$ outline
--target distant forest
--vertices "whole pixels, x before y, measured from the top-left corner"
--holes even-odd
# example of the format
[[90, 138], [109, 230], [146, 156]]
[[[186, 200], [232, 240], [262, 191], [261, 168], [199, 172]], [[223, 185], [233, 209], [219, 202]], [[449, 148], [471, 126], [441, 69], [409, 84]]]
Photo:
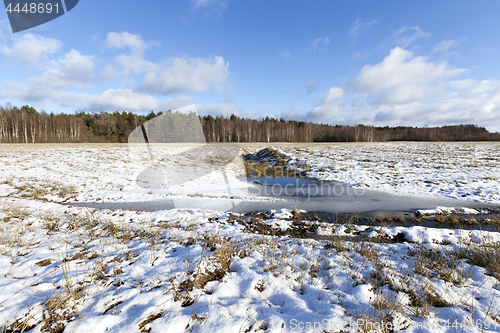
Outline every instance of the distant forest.
[[[261, 120], [241, 118], [231, 114], [230, 118], [206, 116], [198, 116], [207, 142], [373, 142], [396, 141], [500, 141], [500, 133], [490, 133], [485, 128], [474, 125], [461, 125], [426, 128], [400, 126], [396, 127], [378, 127], [361, 125], [351, 126], [316, 124], [309, 122], [279, 119], [267, 117]], [[20, 108], [8, 106], [0, 108], [0, 143], [82, 143], [86, 142], [103, 143], [125, 143], [133, 130], [147, 121], [163, 114], [152, 111], [146, 115], [139, 115], [129, 112], [100, 113], [52, 114], [40, 112], [27, 105]], [[188, 117], [186, 115], [168, 112], [176, 118]]]

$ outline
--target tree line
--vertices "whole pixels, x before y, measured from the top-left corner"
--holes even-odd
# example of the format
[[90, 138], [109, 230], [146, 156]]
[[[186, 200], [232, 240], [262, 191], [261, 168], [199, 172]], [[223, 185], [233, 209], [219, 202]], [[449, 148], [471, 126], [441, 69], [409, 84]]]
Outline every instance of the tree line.
[[[500, 141], [500, 133], [490, 133], [485, 128], [470, 124], [425, 128], [403, 126], [393, 127], [378, 127], [361, 125], [349, 126], [317, 124], [310, 122], [280, 119], [268, 117], [259, 120], [238, 117], [232, 114], [228, 119], [221, 116], [215, 117], [209, 116], [198, 116], [206, 142], [373, 142], [396, 141]], [[0, 143], [82, 143], [86, 142], [105, 143], [126, 143], [132, 131], [146, 122], [165, 113], [152, 111], [146, 115], [140, 115], [129, 112], [97, 113], [56, 114], [41, 112], [27, 105], [18, 108], [9, 105], [0, 108]], [[182, 123], [188, 123], [192, 126], [193, 115], [168, 112], [166, 113], [175, 124], [169, 124], [171, 131], [179, 131], [178, 136], [190, 140], [183, 132]]]

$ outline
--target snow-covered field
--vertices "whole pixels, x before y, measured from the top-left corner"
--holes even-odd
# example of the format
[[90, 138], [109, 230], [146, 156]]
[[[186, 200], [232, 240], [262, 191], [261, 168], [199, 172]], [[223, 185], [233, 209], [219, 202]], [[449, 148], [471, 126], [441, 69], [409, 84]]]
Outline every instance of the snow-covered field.
[[323, 180], [333, 180], [343, 182], [355, 187], [368, 188], [396, 194], [406, 194], [432, 195], [483, 202], [500, 203], [500, 144], [496, 143], [367, 143], [363, 144], [323, 144], [299, 147], [287, 146], [277, 146], [278, 150], [291, 158], [288, 165], [305, 169], [310, 177]]
[[[162, 197], [210, 194], [213, 199], [223, 199], [226, 195], [219, 175], [202, 177], [170, 193], [140, 189], [135, 184], [135, 177], [147, 166], [131, 159], [126, 145], [72, 145], [60, 146], [9, 145], [0, 147], [0, 326], [2, 332], [348, 332], [368, 331], [391, 332], [500, 332], [500, 233], [492, 231], [421, 227], [374, 227], [306, 220], [300, 212], [284, 210], [244, 215], [205, 209], [175, 209], [151, 212], [101, 210], [65, 205], [71, 202], [154, 200]], [[280, 145], [278, 149], [290, 157], [289, 165], [305, 167], [310, 176], [399, 193], [443, 195], [493, 203], [499, 203], [498, 166], [499, 144], [393, 144], [323, 145], [303, 145], [297, 149], [289, 145]], [[246, 152], [257, 152], [264, 145], [246, 145]], [[229, 165], [228, 170], [237, 174], [241, 167]], [[244, 196], [241, 200], [263, 200]], [[176, 153], [186, 147], [172, 147]], [[435, 211], [447, 214], [446, 207]]]

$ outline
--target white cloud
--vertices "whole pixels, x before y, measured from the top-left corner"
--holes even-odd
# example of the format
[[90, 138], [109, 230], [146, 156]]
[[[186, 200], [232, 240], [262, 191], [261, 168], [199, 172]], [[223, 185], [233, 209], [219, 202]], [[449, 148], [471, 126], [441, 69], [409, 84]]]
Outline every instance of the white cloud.
[[135, 92], [130, 89], [108, 89], [99, 96], [95, 97], [92, 102], [90, 107], [91, 109], [108, 110], [112, 109], [127, 110], [149, 110], [158, 109], [160, 106], [160, 102], [158, 99], [148, 95], [142, 95]]
[[329, 45], [330, 41], [328, 37], [326, 35], [325, 37], [319, 38], [317, 39], [312, 42], [313, 50], [315, 53], [322, 50], [323, 49], [327, 46]]
[[[228, 86], [229, 72], [229, 64], [220, 56], [204, 58], [172, 58], [167, 61], [156, 63], [144, 59], [144, 51], [149, 47], [139, 34], [121, 33], [108, 33], [106, 41], [106, 48], [126, 49], [126, 53], [117, 55], [111, 62], [104, 62], [103, 70], [96, 79], [103, 80], [121, 79], [121, 84], [130, 87], [118, 89], [107, 89], [101, 94], [94, 95], [84, 92], [67, 91], [68, 88], [87, 88], [93, 80], [97, 61], [95, 57], [84, 55], [73, 49], [62, 56], [48, 63], [40, 76], [31, 78], [24, 83], [11, 81], [2, 81], [0, 89], [0, 98], [34, 102], [51, 101], [59, 105], [77, 110], [108, 111], [123, 110], [140, 111], [173, 109], [192, 104], [191, 97], [179, 96], [172, 98], [158, 98], [153, 94], [168, 94], [189, 91], [193, 92], [206, 91], [212, 87], [218, 90]], [[222, 104], [217, 107], [222, 112], [235, 111], [234, 106], [227, 104]]]
[[88, 105], [89, 99], [89, 95], [84, 93], [76, 93], [50, 87], [42, 86], [29, 86], [22, 83], [11, 81], [6, 81], [1, 84], [5, 89], [0, 91], [0, 98], [16, 98], [28, 102], [37, 102], [51, 100], [62, 106], [66, 106], [74, 108], [84, 107], [84, 106]]
[[344, 110], [342, 103], [344, 99], [344, 91], [339, 87], [331, 87], [319, 105], [316, 106], [311, 110], [306, 113], [306, 118], [312, 120], [316, 122], [325, 123], [329, 123], [335, 118], [341, 115]]
[[413, 53], [396, 46], [384, 59], [381, 63], [374, 65], [365, 65], [359, 74], [350, 81], [349, 85], [358, 91], [365, 90], [371, 93], [379, 92], [387, 89], [405, 86], [409, 86], [413, 87], [427, 84], [431, 82], [446, 78], [455, 76], [466, 71], [465, 69], [459, 69], [451, 68], [444, 62], [439, 64], [431, 63], [427, 57], [420, 56], [414, 57]]
[[191, 98], [183, 96], [169, 99], [167, 100], [161, 100], [146, 94], [140, 94], [130, 89], [110, 89], [97, 96], [91, 97], [91, 102], [88, 107], [88, 109], [98, 111], [114, 111], [118, 110], [137, 111], [163, 110], [176, 109], [191, 104]]
[[404, 104], [394, 104], [376, 105], [369, 103], [365, 103], [361, 105], [349, 105], [340, 117], [336, 118], [332, 123], [345, 124], [351, 125], [356, 124], [360, 124], [380, 126], [397, 126], [401, 125], [412, 126], [436, 126], [466, 124], [475, 124], [487, 127], [489, 130], [496, 131], [500, 130], [500, 126], [496, 125], [500, 123], [500, 114], [496, 113], [487, 113], [486, 106], [481, 105], [478, 101], [469, 100], [466, 106], [460, 100], [447, 99], [443, 101], [429, 100], [424, 103], [420, 102], [415, 102]]
[[443, 96], [446, 92], [438, 87], [432, 86], [418, 85], [414, 86], [410, 85], [403, 85], [401, 86], [396, 86], [383, 92], [379, 95], [374, 98], [373, 103], [376, 104], [405, 104], [418, 101], [424, 101]]
[[377, 20], [373, 20], [369, 22], [362, 22], [362, 20], [358, 17], [353, 25], [350, 27], [349, 32], [350, 37], [353, 38], [353, 42], [356, 42], [357, 39], [361, 33], [366, 32], [369, 28], [377, 23]]
[[213, 6], [227, 6], [228, 2], [227, 0], [192, 0], [192, 5], [196, 8], [201, 8]]
[[170, 94], [183, 91], [195, 92], [208, 90], [210, 86], [214, 86], [216, 89], [220, 89], [227, 81], [229, 77], [229, 64], [225, 62], [223, 58], [219, 56], [211, 58], [173, 58], [167, 63], [155, 66], [154, 70], [147, 73], [139, 89], [142, 91], [163, 94]]
[[114, 32], [107, 33], [107, 37], [105, 43], [107, 47], [112, 48], [117, 48], [121, 49], [126, 48], [130, 48], [134, 52], [141, 53], [148, 48], [148, 44], [144, 41], [140, 35], [136, 34], [131, 34], [125, 31], [120, 33]]
[[120, 72], [115, 66], [111, 65], [107, 65], [103, 71], [99, 74], [99, 78], [105, 81], [110, 81], [120, 75]]
[[414, 123], [418, 123], [422, 124], [422, 121], [425, 121], [427, 125], [431, 125], [429, 123], [430, 119], [428, 114], [433, 112], [433, 108], [423, 106], [421, 103], [410, 103], [404, 106], [398, 105], [390, 105], [379, 109], [374, 118], [374, 122], [388, 124], [393, 126], [399, 123], [405, 124], [412, 120]]
[[70, 86], [82, 87], [86, 86], [93, 77], [94, 73], [94, 56], [86, 56], [77, 51], [72, 49], [57, 61], [52, 61], [47, 70], [38, 78], [32, 79], [33, 82], [40, 86], [47, 86], [55, 88], [62, 88]]
[[461, 54], [456, 51], [448, 51], [452, 48], [453, 48], [459, 44], [466, 40], [465, 38], [461, 40], [453, 40], [455, 39], [448, 40], [444, 40], [437, 44], [436, 44], [432, 50], [432, 54], [437, 53], [444, 53], [446, 52], [445, 56], [456, 55], [461, 56], [459, 55]]
[[[491, 109], [490, 107], [492, 104], [496, 106], [498, 110], [498, 108], [500, 105], [500, 89], [496, 89], [493, 93], [491, 93], [483, 103], [485, 105], [490, 109]], [[500, 127], [500, 124], [499, 125]]]
[[200, 104], [196, 104], [196, 109], [197, 107], [198, 114], [203, 115], [221, 116], [228, 117], [232, 114], [237, 115], [235, 116], [244, 117], [248, 115], [237, 106], [237, 105], [229, 103], [214, 104], [210, 103], [202, 103]]
[[457, 41], [452, 39], [453, 40], [444, 40], [439, 43], [433, 48], [432, 52], [444, 52], [451, 48], [452, 47], [458, 44], [458, 42]]
[[139, 75], [145, 72], [155, 70], [156, 66], [155, 64], [146, 60], [143, 55], [145, 50], [149, 48], [150, 45], [160, 45], [156, 42], [146, 43], [140, 35], [136, 34], [131, 34], [125, 31], [120, 33], [112, 32], [108, 33], [105, 43], [106, 47], [110, 48], [125, 49], [129, 49], [131, 53], [121, 54], [115, 57], [112, 64], [108, 64], [105, 68], [99, 75], [103, 80], [112, 80], [120, 75], [127, 76], [131, 74]]
[[279, 115], [287, 120], [294, 120], [310, 122], [327, 124], [328, 123], [334, 123], [337, 118], [341, 115], [344, 110], [343, 106], [339, 105], [334, 105], [330, 104], [328, 105], [322, 105], [316, 106], [310, 110], [305, 112], [303, 111], [292, 111], [283, 112]]
[[[138, 85], [137, 90], [145, 93], [162, 94], [170, 94], [185, 91], [193, 92], [206, 91], [212, 86], [218, 90], [226, 86], [229, 78], [229, 64], [220, 56], [205, 58], [188, 58], [174, 57], [166, 61], [158, 62], [148, 61], [143, 55], [148, 46], [141, 36], [124, 32], [118, 33], [112, 32], [107, 35], [106, 46], [112, 48], [129, 48], [131, 52], [117, 55], [111, 64], [107, 65], [99, 75], [101, 79], [109, 81], [121, 76], [128, 82], [136, 79], [129, 76], [144, 75], [142, 82]], [[200, 3], [199, 6], [210, 5], [210, 3]]]
[[487, 94], [493, 90], [499, 88], [499, 82], [494, 80], [484, 80], [480, 81], [469, 79], [466, 81], [469, 83], [460, 89], [464, 89], [460, 93], [459, 97], [470, 98], [486, 98]]
[[106, 46], [116, 48], [129, 48], [132, 52], [118, 55], [114, 58], [112, 64], [108, 64], [99, 75], [101, 79], [109, 81], [121, 76], [128, 81], [132, 80], [131, 75], [139, 76], [144, 74], [142, 81], [136, 89], [140, 91], [155, 94], [170, 94], [185, 91], [194, 92], [207, 91], [211, 86], [220, 89], [227, 84], [229, 76], [229, 65], [222, 57], [218, 56], [207, 58], [185, 58], [175, 57], [159, 63], [148, 61], [143, 54], [148, 46], [140, 35], [134, 35], [127, 32], [118, 33], [112, 32], [107, 35]]
[[222, 13], [226, 10], [227, 10], [229, 2], [228, 0], [191, 0], [191, 4], [193, 8], [197, 10], [204, 9], [209, 11], [209, 13], [212, 13], [218, 16], [222, 15]]
[[192, 104], [191, 97], [183, 96], [161, 100], [149, 95], [137, 93], [130, 89], [109, 89], [98, 95], [92, 95], [84, 93], [78, 93], [50, 87], [39, 86], [35, 87], [16, 82], [8, 81], [3, 84], [8, 89], [0, 90], [0, 98], [15, 98], [29, 102], [38, 102], [50, 100], [61, 106], [83, 111], [110, 111], [123, 110], [145, 112], [151, 110], [163, 110], [176, 109], [187, 105]]
[[322, 105], [314, 107], [311, 111], [307, 112], [306, 117], [307, 121], [312, 121], [320, 123], [330, 123], [334, 119], [339, 116], [344, 110], [342, 106], [338, 105], [326, 104], [328, 105]]
[[[497, 124], [500, 118], [499, 114], [489, 113], [486, 107], [473, 103], [469, 105], [462, 105], [457, 103], [457, 101], [450, 100], [446, 102], [437, 104], [426, 104], [418, 102], [402, 105], [387, 105], [382, 108], [377, 109], [372, 122], [378, 125], [384, 125], [395, 126], [399, 125], [426, 126], [436, 126], [466, 124], [477, 124], [488, 128], [493, 131], [498, 131], [500, 128]], [[496, 124], [491, 124], [493, 119]]]
[[[138, 75], [149, 71], [153, 72], [158, 70], [158, 65], [147, 60], [140, 54], [134, 53], [130, 54], [123, 54], [119, 55], [114, 58], [114, 62], [117, 66], [121, 68], [121, 73], [123, 75], [127, 76], [132, 73]], [[120, 73], [120, 71], [114, 69], [111, 73], [114, 71], [117, 73]], [[108, 69], [104, 70], [107, 71]]]
[[14, 38], [13, 46], [10, 48], [4, 45], [0, 45], [0, 51], [5, 54], [12, 57], [17, 62], [23, 65], [31, 65], [36, 63], [43, 57], [54, 53], [60, 49], [62, 42], [56, 39], [47, 38], [27, 33]]
[[358, 75], [354, 76], [347, 84], [349, 90], [345, 91], [340, 87], [332, 87], [311, 110], [306, 112], [298, 111], [282, 113], [288, 119], [295, 118], [301, 120], [353, 125], [362, 123], [367, 125], [386, 126], [408, 125], [413, 126], [437, 126], [461, 124], [475, 124], [486, 127], [489, 131], [500, 131], [500, 81], [495, 80], [455, 79], [460, 74], [466, 73], [466, 69], [451, 68], [446, 62], [437, 63], [424, 56], [418, 56], [400, 47], [394, 47], [380, 63], [364, 66]]
[[321, 102], [320, 102], [310, 110], [306, 112], [302, 111], [296, 111], [282, 112], [281, 116], [285, 118], [285, 119], [294, 120], [310, 121], [320, 123], [331, 123], [336, 118], [340, 116], [344, 110], [343, 99], [344, 101], [344, 91], [339, 87], [331, 87], [325, 96]]
[[352, 56], [353, 61], [354, 60], [367, 59], [369, 55], [367, 54], [369, 53], [364, 53], [364, 54], [360, 52], [358, 52], [356, 53]]
[[393, 41], [391, 42], [395, 45], [402, 46], [400, 47], [405, 48], [417, 41], [421, 39], [428, 38], [431, 36], [431, 33], [423, 31], [419, 26], [407, 27], [405, 26], [400, 28], [395, 32]]
[[329, 104], [343, 99], [344, 97], [344, 90], [338, 87], [332, 87], [328, 92], [323, 100], [323, 104]]

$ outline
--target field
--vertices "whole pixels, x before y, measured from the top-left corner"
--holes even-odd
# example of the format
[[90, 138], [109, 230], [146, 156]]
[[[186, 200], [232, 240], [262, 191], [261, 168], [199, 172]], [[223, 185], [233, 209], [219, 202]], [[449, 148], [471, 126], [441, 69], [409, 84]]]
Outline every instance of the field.
[[[255, 161], [256, 165], [283, 168], [313, 179], [341, 181], [354, 188], [377, 190], [398, 195], [417, 195], [468, 200], [478, 208], [442, 207], [413, 213], [411, 222], [400, 216], [382, 216], [372, 225], [359, 223], [360, 217], [354, 214], [327, 222], [298, 209], [284, 209], [236, 214], [227, 205], [218, 210], [210, 203], [227, 201], [231, 195], [241, 201], [276, 202], [280, 199], [255, 196], [251, 190], [253, 185], [237, 180], [247, 171], [241, 159], [224, 167], [233, 193], [226, 194], [227, 182], [220, 173], [208, 174], [171, 188], [170, 192], [137, 188], [135, 177], [148, 166], [148, 161], [130, 153], [127, 145], [0, 145], [0, 332], [430, 332], [500, 332], [500, 240], [498, 210], [500, 203], [500, 143], [277, 144], [241, 144], [243, 152], [249, 157], [267, 147], [275, 147]], [[187, 198], [203, 203], [197, 208], [176, 208], [160, 210], [97, 209], [97, 203], [152, 202], [165, 199], [181, 202]], [[182, 154], [194, 147], [183, 145], [171, 145], [162, 148], [167, 155]], [[200, 156], [192, 156], [181, 163], [181, 171]], [[426, 221], [437, 222], [435, 227], [424, 227]], [[490, 205], [491, 209], [479, 208], [482, 204]], [[75, 206], [87, 202], [89, 207]]]

